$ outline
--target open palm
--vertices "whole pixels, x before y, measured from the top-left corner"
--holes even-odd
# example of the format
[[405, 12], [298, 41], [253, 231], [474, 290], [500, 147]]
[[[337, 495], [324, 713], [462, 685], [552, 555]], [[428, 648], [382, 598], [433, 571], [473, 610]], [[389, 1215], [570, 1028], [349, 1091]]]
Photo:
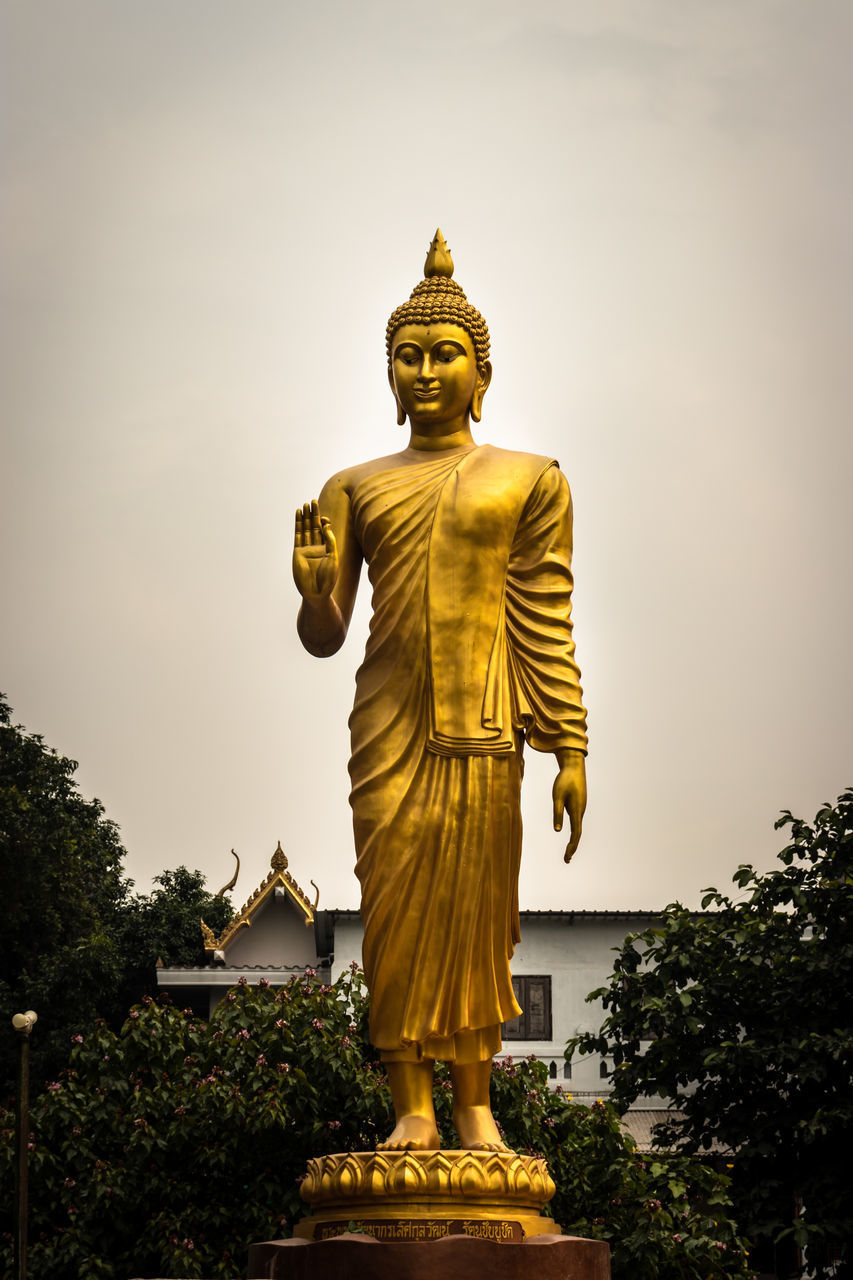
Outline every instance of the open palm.
[[338, 555], [335, 537], [329, 519], [320, 515], [318, 503], [314, 500], [296, 511], [293, 559], [292, 563], [293, 575], [297, 588], [304, 599], [315, 600], [326, 598], [331, 595], [338, 577]]

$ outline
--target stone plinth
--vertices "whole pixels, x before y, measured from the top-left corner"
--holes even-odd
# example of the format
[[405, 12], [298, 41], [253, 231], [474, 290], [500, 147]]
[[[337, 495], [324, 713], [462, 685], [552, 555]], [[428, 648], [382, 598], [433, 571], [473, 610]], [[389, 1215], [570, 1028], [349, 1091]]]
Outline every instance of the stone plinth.
[[532, 1235], [520, 1243], [499, 1243], [486, 1239], [450, 1235], [425, 1243], [383, 1243], [369, 1236], [347, 1234], [313, 1243], [299, 1238], [261, 1243], [249, 1247], [248, 1280], [403, 1280], [470, 1280], [487, 1275], [490, 1280], [610, 1280], [609, 1246], [603, 1242], [563, 1236], [540, 1234]]

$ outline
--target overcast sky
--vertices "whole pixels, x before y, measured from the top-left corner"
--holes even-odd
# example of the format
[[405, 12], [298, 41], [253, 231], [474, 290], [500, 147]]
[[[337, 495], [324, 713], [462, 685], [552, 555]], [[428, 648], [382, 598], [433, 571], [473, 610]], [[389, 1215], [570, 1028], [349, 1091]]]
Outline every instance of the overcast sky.
[[299, 883], [318, 882], [321, 907], [356, 905], [347, 775], [347, 719], [370, 608], [365, 584], [345, 650], [324, 662], [303, 653], [294, 631], [298, 598], [290, 578], [292, 511], [339, 468], [403, 446], [385, 373], [384, 322], [417, 282], [436, 225], [444, 229], [462, 286], [490, 323], [495, 372], [476, 439], [558, 457], [575, 497], [575, 632], [590, 718], [589, 807], [582, 847], [568, 870], [550, 820], [551, 759], [528, 753], [522, 907], [652, 908], [728, 882], [739, 861], [770, 867], [781, 840], [772, 823], [782, 807], [808, 817], [853, 781], [852, 587], [853, 8], [848, 0], [434, 1], [417, 11], [389, 1], [2, 0], [2, 628], [0, 678], [19, 722], [80, 762], [79, 783], [119, 824], [137, 886], [178, 863], [202, 869], [215, 889], [232, 875], [232, 845], [245, 863], [234, 897], [241, 904], [265, 873], [279, 838]]

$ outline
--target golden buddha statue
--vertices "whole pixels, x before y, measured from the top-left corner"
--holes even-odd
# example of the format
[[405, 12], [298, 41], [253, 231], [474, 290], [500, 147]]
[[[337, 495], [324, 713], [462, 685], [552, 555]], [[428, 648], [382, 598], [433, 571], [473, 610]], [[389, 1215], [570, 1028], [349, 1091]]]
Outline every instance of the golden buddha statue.
[[400, 427], [410, 420], [409, 444], [399, 452], [341, 470], [296, 514], [293, 574], [302, 598], [297, 629], [305, 649], [319, 657], [335, 653], [347, 634], [363, 560], [373, 589], [373, 615], [351, 716], [351, 801], [364, 927], [363, 963], [371, 1000], [370, 1036], [387, 1068], [397, 1125], [380, 1150], [434, 1151], [440, 1146], [433, 1107], [434, 1060], [450, 1062], [454, 1120], [462, 1147], [481, 1151], [504, 1150], [489, 1104], [490, 1060], [501, 1047], [500, 1024], [521, 1013], [511, 985], [509, 961], [520, 935], [517, 886], [521, 849], [520, 795], [524, 744], [555, 755], [559, 769], [553, 788], [554, 828], [559, 831], [568, 812], [571, 830], [566, 862], [578, 846], [586, 800], [586, 724], [571, 627], [572, 504], [568, 485], [554, 459], [475, 444], [470, 422], [478, 422], [491, 376], [488, 326], [453, 278], [453, 262], [439, 230], [427, 256], [423, 279], [387, 323], [388, 374]]

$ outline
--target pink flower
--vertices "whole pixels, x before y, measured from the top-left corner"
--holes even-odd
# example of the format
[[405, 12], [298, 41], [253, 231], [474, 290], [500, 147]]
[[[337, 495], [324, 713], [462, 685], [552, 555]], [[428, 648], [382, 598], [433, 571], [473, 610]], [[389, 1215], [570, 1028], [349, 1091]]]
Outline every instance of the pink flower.
[[261, 988], [269, 988], [271, 984], [269, 980], [265, 978], [260, 978], [257, 985]]
[[129, 1014], [129, 1018], [132, 1020], [137, 1020], [140, 1016], [138, 1010], [132, 1009]]
[[281, 1018], [276, 1020], [275, 1025], [277, 1029], [283, 1029], [289, 1026], [289, 1022], [285, 1019]]
[[306, 976], [312, 977], [316, 977], [317, 973], [316, 969], [310, 967], [306, 967], [305, 972]]
[[341, 1126], [341, 1122], [336, 1120], [332, 1120], [328, 1122], [328, 1128], [331, 1130], [338, 1130]]
[[345, 1047], [349, 1047], [351, 1043], [350, 1037], [348, 1035], [344, 1035], [344, 1036], [340, 1038], [340, 1043]]
[[324, 1027], [324, 1021], [318, 1018], [313, 1018], [311, 1024], [316, 1030], [322, 1030]]
[[267, 1060], [264, 1054], [262, 1053], [258, 1055], [256, 1061], [256, 1065], [261, 1066], [267, 1065]]
[[245, 1040], [249, 1040], [249, 1033], [247, 1029], [243, 1028], [238, 1033], [238, 1038]]
[[281, 1074], [286, 1074], [290, 1072], [291, 1068], [289, 1063], [283, 1062], [277, 1063], [277, 1071]]
[[76, 1182], [73, 1178], [69, 1177], [64, 1180], [64, 1184], [65, 1188], [70, 1189], [76, 1186]]
[[78, 1034], [71, 1037], [71, 1043], [82, 1044], [84, 1041], [82, 1035]]
[[351, 961], [349, 966], [352, 973], [356, 973], [359, 967], [357, 961]]
[[62, 1085], [58, 1082], [50, 1082], [47, 1087], [49, 1092], [57, 1092], [61, 1091]]

